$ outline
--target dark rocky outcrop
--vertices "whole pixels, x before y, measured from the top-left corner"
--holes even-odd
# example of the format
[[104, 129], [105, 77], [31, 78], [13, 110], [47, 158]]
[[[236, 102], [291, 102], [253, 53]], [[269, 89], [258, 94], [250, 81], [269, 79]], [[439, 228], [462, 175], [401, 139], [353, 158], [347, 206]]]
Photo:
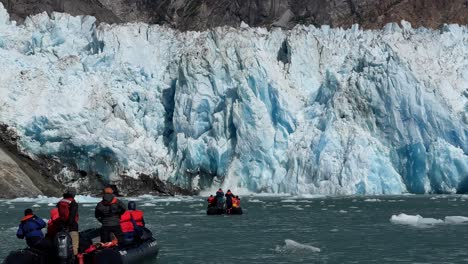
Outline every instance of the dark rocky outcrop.
[[116, 191], [121, 195], [138, 195], [142, 194], [171, 195], [179, 194], [190, 195], [195, 193], [193, 192], [168, 183], [163, 182], [156, 177], [152, 177], [143, 174], [137, 179], [122, 175], [120, 181], [108, 183], [103, 180], [101, 175], [94, 172], [88, 172], [76, 169], [72, 166], [66, 166], [72, 176], [58, 182], [54, 176], [58, 175], [65, 165], [52, 157], [38, 155], [30, 156], [20, 148], [18, 143], [19, 139], [14, 130], [5, 125], [0, 123], [0, 198], [33, 197], [40, 195], [59, 197], [66, 188], [79, 180], [79, 188], [77, 191], [81, 194], [89, 194], [98, 195], [104, 186], [111, 184]]
[[445, 23], [451, 23], [468, 24], [468, 0], [453, 0], [449, 1], [431, 0], [0, 0], [7, 8], [13, 19], [21, 21], [27, 16], [35, 13], [56, 11], [69, 13], [75, 15], [93, 15], [100, 21], [109, 23], [130, 22], [138, 21], [156, 24], [165, 24], [181, 30], [203, 30], [207, 28], [226, 25], [231, 26], [239, 26], [242, 20], [251, 26], [259, 26], [291, 28], [297, 24], [330, 25], [336, 27], [348, 27], [356, 23], [368, 29], [380, 28], [387, 23], [407, 20], [417, 27], [422, 26], [435, 28]]

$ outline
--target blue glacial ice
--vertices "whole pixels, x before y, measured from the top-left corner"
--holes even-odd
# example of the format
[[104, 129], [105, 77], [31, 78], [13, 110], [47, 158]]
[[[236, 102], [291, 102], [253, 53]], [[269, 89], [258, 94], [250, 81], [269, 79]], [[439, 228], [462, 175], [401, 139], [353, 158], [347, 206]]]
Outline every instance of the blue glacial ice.
[[21, 136], [20, 146], [32, 156], [43, 155], [59, 160], [65, 167], [56, 178], [63, 183], [90, 184], [75, 173], [76, 169], [102, 175], [107, 182], [118, 182], [123, 175], [136, 178], [143, 174], [189, 189], [209, 189], [211, 185], [234, 186], [256, 192], [304, 194], [358, 194], [449, 193], [468, 192], [468, 27], [448, 24], [439, 30], [413, 29], [409, 23], [389, 24], [381, 30], [361, 30], [357, 25], [349, 29], [297, 25], [293, 30], [224, 27], [201, 32], [181, 32], [162, 26], [138, 23], [118, 25], [96, 24], [93, 17], [53, 13], [50, 17], [44, 13], [29, 17], [22, 26], [12, 22], [4, 8], [0, 6], [0, 122], [7, 124]]

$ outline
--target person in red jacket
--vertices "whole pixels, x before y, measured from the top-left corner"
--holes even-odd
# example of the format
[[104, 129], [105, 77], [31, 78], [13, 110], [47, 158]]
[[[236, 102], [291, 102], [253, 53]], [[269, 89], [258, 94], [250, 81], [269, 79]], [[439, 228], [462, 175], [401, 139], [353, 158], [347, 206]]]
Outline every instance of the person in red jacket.
[[208, 196], [207, 202], [208, 200], [208, 207], [216, 207], [216, 200], [214, 196], [212, 195], [211, 194], [209, 198]]
[[50, 212], [50, 218], [47, 224], [47, 229], [46, 238], [50, 240], [53, 240], [58, 232], [60, 227], [59, 218], [59, 213], [58, 208], [53, 208]]
[[134, 239], [139, 237], [139, 232], [141, 228], [145, 227], [144, 214], [141, 210], [136, 210], [136, 203], [131, 200], [128, 204], [128, 211], [127, 209], [120, 219], [120, 224], [123, 234], [124, 241], [127, 243], [131, 243]]
[[72, 240], [74, 256], [78, 254], [79, 241], [78, 224], [79, 217], [78, 210], [78, 205], [74, 198], [75, 196], [75, 190], [69, 189], [63, 194], [63, 198], [57, 204], [58, 211], [59, 217], [60, 229], [69, 232]]

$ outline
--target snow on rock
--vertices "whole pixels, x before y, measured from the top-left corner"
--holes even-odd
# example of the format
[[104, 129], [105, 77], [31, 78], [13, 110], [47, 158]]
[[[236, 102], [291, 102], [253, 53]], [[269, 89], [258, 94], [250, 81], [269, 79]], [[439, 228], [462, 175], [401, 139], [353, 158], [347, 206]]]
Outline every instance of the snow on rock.
[[468, 28], [450, 24], [438, 31], [390, 24], [382, 30], [362, 31], [355, 27], [349, 30], [298, 26], [291, 30], [242, 27], [238, 29], [224, 27], [202, 32], [180, 32], [166, 27], [137, 23], [117, 25], [96, 24], [93, 17], [53, 13], [50, 17], [44, 13], [27, 18], [23, 26], [11, 23], [5, 9], [0, 5], [0, 123], [7, 124], [19, 133], [21, 147], [30, 155], [46, 155], [60, 161], [65, 167], [56, 179], [66, 184], [89, 184], [75, 173], [76, 169], [101, 175], [103, 181], [116, 182], [124, 175], [135, 178], [142, 174], [188, 189], [208, 189], [211, 184], [233, 186], [255, 192], [304, 194], [385, 194], [468, 191], [466, 178], [468, 169]]

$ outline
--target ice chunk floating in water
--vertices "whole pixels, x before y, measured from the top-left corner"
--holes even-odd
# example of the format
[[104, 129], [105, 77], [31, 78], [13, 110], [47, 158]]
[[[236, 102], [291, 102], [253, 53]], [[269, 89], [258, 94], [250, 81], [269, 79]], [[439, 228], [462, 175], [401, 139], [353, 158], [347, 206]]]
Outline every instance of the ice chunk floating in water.
[[316, 247], [304, 244], [299, 243], [293, 240], [287, 239], [284, 241], [284, 245], [281, 246], [279, 245], [276, 246], [275, 250], [277, 253], [290, 254], [299, 254], [314, 253], [321, 252], [321, 249]]
[[443, 224], [444, 222], [443, 220], [431, 218], [423, 218], [422, 216], [418, 215], [412, 215], [400, 214], [398, 215], [393, 215], [390, 220], [392, 223], [404, 225], [409, 225], [417, 227], [427, 227], [438, 224]]
[[400, 214], [398, 215], [393, 215], [390, 220], [393, 224], [409, 225], [417, 227], [430, 227], [435, 225], [444, 224], [463, 224], [468, 223], [468, 217], [460, 216], [446, 216], [444, 220], [432, 218], [425, 218], [419, 215], [412, 215]]
[[216, 28], [203, 32], [181, 32], [165, 27], [138, 23], [118, 25], [96, 24], [93, 16], [78, 17], [57, 13], [49, 17], [44, 13], [28, 18], [22, 26], [9, 22], [7, 11], [0, 5], [0, 107], [0, 122], [9, 125], [19, 136], [20, 147], [30, 155], [52, 157], [65, 166], [57, 177], [63, 183], [87, 186], [91, 183], [72, 168], [103, 176], [102, 180], [122, 185], [122, 175], [135, 178], [145, 175], [192, 191], [222, 184], [257, 192], [307, 194], [388, 194], [468, 191], [468, 96], [466, 90], [468, 86], [468, 30], [465, 26], [449, 25], [440, 30], [413, 29], [409, 26], [390, 25], [381, 30], [363, 31], [355, 27], [345, 30], [300, 25], [291, 30], [255, 28]]

